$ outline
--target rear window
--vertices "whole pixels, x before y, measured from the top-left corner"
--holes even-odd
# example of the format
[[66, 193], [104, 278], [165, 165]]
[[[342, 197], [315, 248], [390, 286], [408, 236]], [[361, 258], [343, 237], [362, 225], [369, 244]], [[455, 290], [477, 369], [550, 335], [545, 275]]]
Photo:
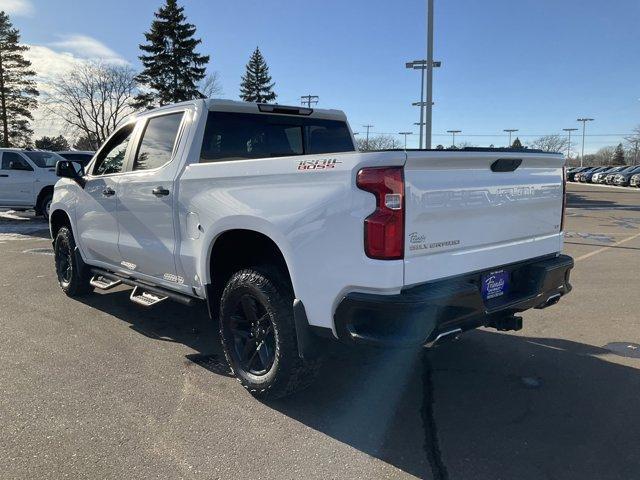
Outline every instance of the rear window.
[[345, 122], [339, 121], [280, 115], [219, 112], [209, 112], [201, 152], [201, 162], [209, 162], [315, 154], [345, 152], [355, 150], [351, 135]]
[[43, 168], [54, 168], [58, 160], [65, 160], [61, 156], [53, 152], [33, 151], [26, 151], [22, 153], [27, 155], [38, 167]]

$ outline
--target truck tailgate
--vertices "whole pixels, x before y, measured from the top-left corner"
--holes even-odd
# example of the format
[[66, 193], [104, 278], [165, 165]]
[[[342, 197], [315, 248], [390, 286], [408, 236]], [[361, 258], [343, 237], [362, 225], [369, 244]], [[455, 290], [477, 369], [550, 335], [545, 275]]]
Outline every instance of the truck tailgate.
[[408, 152], [404, 173], [405, 177], [405, 285], [411, 285], [450, 276], [482, 270], [558, 252], [562, 249], [561, 223], [563, 200], [563, 157], [557, 154], [516, 153], [510, 152], [417, 152]]

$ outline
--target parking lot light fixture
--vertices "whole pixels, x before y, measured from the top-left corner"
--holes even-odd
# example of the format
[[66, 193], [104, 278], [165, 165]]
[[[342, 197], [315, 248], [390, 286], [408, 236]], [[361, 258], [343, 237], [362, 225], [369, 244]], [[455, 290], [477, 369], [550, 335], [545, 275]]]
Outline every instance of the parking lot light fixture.
[[407, 136], [409, 135], [413, 135], [413, 132], [399, 132], [399, 135], [404, 135], [404, 150], [406, 150], [407, 146]]
[[509, 135], [509, 142], [508, 147], [510, 148], [512, 145], [512, 134], [519, 131], [519, 129], [504, 129], [503, 131], [508, 133]]
[[452, 146], [455, 147], [455, 135], [458, 133], [462, 133], [462, 131], [460, 130], [447, 130], [447, 133], [451, 133], [452, 135]]
[[582, 148], [580, 164], [581, 168], [583, 166], [584, 158], [585, 138], [586, 126], [586, 122], [590, 122], [595, 120], [592, 118], [578, 118], [577, 121], [583, 123], [582, 144]]
[[579, 130], [576, 128], [564, 128], [563, 131], [568, 132], [568, 140], [567, 157], [567, 161], [570, 157], [571, 149], [571, 136], [572, 132]]

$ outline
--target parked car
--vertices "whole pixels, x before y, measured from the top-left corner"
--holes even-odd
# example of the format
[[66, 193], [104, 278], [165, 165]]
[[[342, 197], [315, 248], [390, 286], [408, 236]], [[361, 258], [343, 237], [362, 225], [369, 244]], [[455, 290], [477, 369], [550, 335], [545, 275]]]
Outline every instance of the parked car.
[[581, 175], [580, 180], [581, 182], [586, 183], [591, 183], [593, 177], [596, 173], [605, 172], [611, 168], [612, 167], [599, 167], [595, 169]]
[[634, 174], [630, 179], [629, 185], [633, 187], [640, 187], [640, 174]]
[[567, 171], [567, 181], [576, 181], [575, 178], [576, 174], [577, 174], [585, 170], [590, 167], [573, 167]]
[[56, 152], [65, 159], [74, 161], [85, 167], [94, 156], [95, 152], [89, 151], [77, 151], [74, 150], [70, 151], [60, 151]]
[[7, 207], [19, 209], [35, 209], [37, 214], [48, 218], [53, 194], [53, 187], [59, 178], [55, 175], [56, 162], [65, 159], [54, 152], [40, 151], [33, 151], [3, 148], [0, 152], [0, 207]]
[[595, 170], [599, 167], [587, 167], [574, 175], [574, 182], [578, 182], [582, 181], [583, 176], [587, 173]]
[[607, 170], [597, 173], [595, 173], [592, 177], [592, 183], [600, 184], [605, 183], [606, 177], [612, 173], [616, 173], [624, 168], [624, 167], [619, 166], [617, 167], [612, 167]]
[[568, 279], [574, 260], [562, 253], [565, 192], [563, 155], [536, 151], [512, 153], [503, 149], [358, 152], [344, 113], [338, 111], [214, 100], [195, 100], [144, 112], [116, 131], [99, 150], [82, 176], [68, 161], [59, 161], [50, 225], [58, 283], [66, 295], [73, 296], [122, 284], [134, 286], [130, 300], [147, 308], [169, 299], [189, 305], [206, 301], [211, 317], [217, 321], [227, 362], [242, 385], [257, 397], [281, 397], [311, 382], [330, 339], [390, 347], [428, 346], [482, 325], [503, 330], [519, 330], [523, 324], [519, 312], [553, 305], [572, 289]]
[[636, 167], [631, 167], [616, 174], [613, 179], [613, 184], [620, 186], [629, 186], [631, 177], [635, 174], [640, 173], [640, 166], [634, 166]]
[[615, 172], [611, 172], [607, 174], [605, 178], [604, 183], [610, 185], [614, 184], [614, 179], [618, 174], [622, 174], [629, 171], [635, 167], [632, 166], [624, 166]]

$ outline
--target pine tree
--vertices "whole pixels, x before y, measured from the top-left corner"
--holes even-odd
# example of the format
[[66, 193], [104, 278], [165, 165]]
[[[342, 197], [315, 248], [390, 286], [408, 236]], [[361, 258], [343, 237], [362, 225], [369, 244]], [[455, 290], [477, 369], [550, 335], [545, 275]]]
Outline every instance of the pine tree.
[[511, 148], [518, 149], [522, 149], [523, 147], [522, 143], [521, 142], [518, 137], [513, 141]]
[[134, 104], [136, 108], [150, 107], [194, 99], [202, 97], [197, 88], [198, 83], [205, 77], [206, 65], [209, 61], [209, 56], [200, 54], [195, 51], [196, 46], [201, 43], [201, 39], [193, 38], [196, 31], [195, 25], [186, 22], [183, 7], [179, 7], [176, 0], [166, 0], [166, 4], [157, 11], [149, 32], [144, 33], [147, 43], [138, 46], [144, 53], [139, 57], [144, 67], [136, 79], [144, 87], [151, 90], [136, 96]]
[[67, 140], [61, 135], [57, 137], [52, 137], [44, 136], [34, 142], [37, 149], [51, 151], [64, 151], [69, 150], [69, 144]]
[[245, 74], [242, 78], [240, 99], [247, 102], [264, 103], [272, 102], [278, 97], [273, 90], [275, 83], [272, 83], [272, 79], [269, 73], [269, 69], [263, 56], [258, 47], [254, 50], [247, 65]]
[[33, 118], [31, 111], [37, 107], [37, 99], [38, 93], [34, 78], [36, 74], [31, 68], [31, 62], [24, 58], [24, 52], [28, 50], [27, 46], [19, 44], [20, 38], [19, 32], [12, 24], [8, 16], [4, 11], [0, 11], [0, 100], [1, 146], [6, 147], [16, 146], [26, 147], [31, 145], [31, 138], [33, 131], [30, 126], [30, 122]]
[[79, 137], [73, 145], [73, 149], [83, 151], [94, 151], [98, 148], [96, 146], [98, 142], [94, 138], [90, 138], [87, 134]]
[[612, 165], [625, 165], [625, 155], [623, 145], [620, 143], [615, 149], [615, 151], [612, 160]]

